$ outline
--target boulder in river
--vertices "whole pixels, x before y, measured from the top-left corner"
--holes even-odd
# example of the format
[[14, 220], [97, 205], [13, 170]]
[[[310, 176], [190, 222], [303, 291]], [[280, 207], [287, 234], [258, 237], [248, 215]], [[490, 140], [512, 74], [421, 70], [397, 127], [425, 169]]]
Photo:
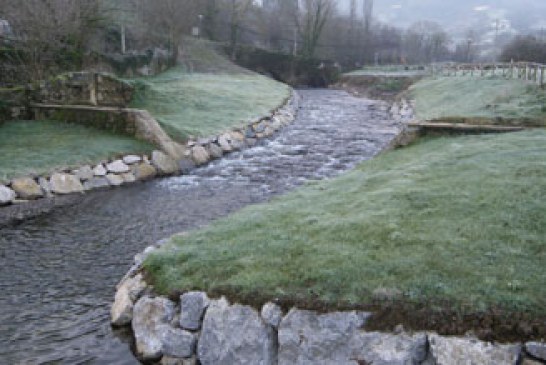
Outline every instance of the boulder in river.
[[210, 156], [206, 149], [202, 146], [201, 145], [197, 145], [192, 148], [191, 152], [192, 154], [192, 158], [196, 165], [203, 165], [210, 161]]
[[160, 175], [171, 175], [179, 172], [180, 168], [176, 160], [164, 153], [160, 151], [153, 151], [152, 156], [152, 164], [157, 170]]
[[51, 188], [52, 192], [59, 194], [70, 194], [74, 193], [83, 192], [84, 188], [79, 179], [75, 175], [60, 173], [56, 173], [51, 176], [50, 180]]
[[214, 143], [210, 143], [207, 148], [208, 152], [212, 158], [217, 159], [221, 158], [223, 155], [223, 151], [221, 147], [218, 144]]
[[90, 190], [104, 188], [110, 187], [110, 183], [108, 181], [106, 177], [93, 177], [93, 178], [83, 183], [85, 190]]
[[151, 179], [157, 175], [157, 171], [156, 168], [147, 162], [145, 162], [135, 165], [132, 166], [132, 170], [135, 177], [138, 181], [142, 181]]
[[3, 185], [0, 185], [0, 206], [7, 205], [13, 202], [13, 201], [16, 197], [16, 193], [11, 189]]
[[136, 342], [137, 353], [141, 356], [144, 361], [152, 361], [160, 359], [164, 355], [169, 357], [182, 358], [191, 358], [195, 352], [196, 340], [196, 336], [189, 332], [170, 326], [175, 314], [175, 304], [164, 297], [155, 298], [143, 297], [137, 301], [134, 307], [133, 312], [132, 326]]
[[111, 186], [120, 186], [124, 184], [124, 181], [123, 176], [111, 173], [107, 175], [106, 178]]
[[17, 195], [20, 199], [31, 200], [37, 199], [43, 197], [43, 192], [41, 188], [34, 179], [30, 178], [19, 178], [13, 180], [11, 184], [12, 190], [16, 192]]
[[111, 310], [111, 323], [115, 326], [123, 326], [128, 325], [131, 323], [133, 316], [133, 310], [134, 302], [139, 299], [140, 296], [146, 288], [146, 284], [143, 279], [142, 274], [139, 274], [134, 277], [128, 278], [118, 285], [114, 301]]

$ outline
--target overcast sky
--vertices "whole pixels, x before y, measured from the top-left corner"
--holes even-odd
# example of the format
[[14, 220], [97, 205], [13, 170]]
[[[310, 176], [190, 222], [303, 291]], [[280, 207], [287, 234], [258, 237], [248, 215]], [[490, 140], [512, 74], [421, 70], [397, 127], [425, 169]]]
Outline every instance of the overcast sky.
[[[375, 18], [389, 24], [405, 28], [415, 21], [424, 20], [432, 20], [439, 23], [452, 34], [463, 34], [469, 27], [488, 28], [495, 29], [497, 19], [502, 32], [527, 32], [533, 30], [538, 30], [542, 27], [546, 28], [546, 0], [375, 0]], [[347, 12], [350, 0], [338, 0], [340, 8]], [[360, 4], [364, 0], [358, 0]]]

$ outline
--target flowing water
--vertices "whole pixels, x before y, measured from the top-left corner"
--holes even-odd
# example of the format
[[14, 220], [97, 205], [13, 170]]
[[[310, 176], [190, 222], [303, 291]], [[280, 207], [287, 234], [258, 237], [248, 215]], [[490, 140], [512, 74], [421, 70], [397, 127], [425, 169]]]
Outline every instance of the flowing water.
[[0, 230], [0, 364], [134, 364], [127, 334], [113, 332], [109, 324], [109, 308], [113, 298], [115, 285], [128, 269], [134, 255], [149, 245], [172, 234], [201, 226], [249, 204], [266, 201], [272, 196], [292, 189], [308, 181], [332, 177], [350, 169], [380, 152], [400, 130], [399, 125], [390, 120], [384, 103], [354, 98], [343, 91], [323, 90], [303, 90], [297, 120], [272, 138], [255, 147], [234, 154], [184, 176], [168, 178], [122, 188], [86, 194], [74, 205], [59, 208], [48, 214]]

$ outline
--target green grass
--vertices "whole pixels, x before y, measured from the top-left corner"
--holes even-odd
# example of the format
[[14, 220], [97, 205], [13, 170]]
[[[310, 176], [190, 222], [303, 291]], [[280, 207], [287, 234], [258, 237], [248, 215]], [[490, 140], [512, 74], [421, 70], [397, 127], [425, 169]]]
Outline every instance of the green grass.
[[410, 89], [412, 95], [416, 101], [416, 113], [418, 118], [422, 120], [429, 120], [455, 117], [472, 118], [492, 118], [491, 123], [496, 123], [495, 118], [506, 120], [513, 119], [529, 120], [528, 123], [537, 126], [546, 126], [546, 91], [541, 89], [537, 85], [528, 84], [520, 80], [508, 80], [496, 78], [478, 77], [441, 77], [433, 79], [426, 79], [419, 82]]
[[88, 163], [94, 163], [110, 157], [128, 153], [142, 153], [151, 151], [153, 146], [135, 139], [79, 125], [52, 121], [10, 121], [0, 126], [0, 180], [29, 175], [37, 175], [47, 173], [56, 168], [75, 167]]
[[387, 153], [336, 179], [312, 184], [269, 203], [250, 207], [205, 228], [174, 239], [158, 253], [147, 259], [145, 269], [158, 291], [164, 293], [197, 289], [244, 298], [295, 298], [303, 302], [316, 301], [333, 306], [341, 302], [359, 305], [371, 302], [373, 291], [379, 288], [398, 289], [410, 301], [447, 301], [456, 306], [478, 310], [494, 307], [510, 310], [527, 310], [546, 315], [546, 198], [546, 130], [537, 130], [513, 134], [427, 139], [408, 148]]
[[202, 73], [187, 73], [183, 67], [178, 67], [152, 78], [145, 78], [137, 80], [138, 90], [132, 106], [137, 108], [146, 109], [157, 118], [166, 131], [176, 140], [184, 140], [191, 136], [208, 136], [222, 132], [234, 127], [246, 125], [254, 118], [263, 116], [279, 106], [289, 95], [290, 91], [288, 86], [257, 74], [248, 73], [222, 73], [218, 74]]

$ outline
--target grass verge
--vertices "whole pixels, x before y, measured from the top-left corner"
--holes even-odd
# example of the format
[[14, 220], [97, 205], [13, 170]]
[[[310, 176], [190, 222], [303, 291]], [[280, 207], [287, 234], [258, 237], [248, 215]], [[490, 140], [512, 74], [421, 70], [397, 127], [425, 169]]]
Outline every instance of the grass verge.
[[440, 120], [455, 121], [459, 119], [467, 123], [483, 124], [486, 118], [490, 124], [503, 124], [537, 126], [546, 126], [546, 92], [536, 85], [528, 84], [520, 80], [508, 80], [496, 78], [466, 76], [468, 77], [442, 77], [422, 80], [411, 87], [410, 92], [416, 102], [416, 116], [422, 120]]
[[15, 177], [42, 174], [47, 173], [56, 168], [77, 167], [87, 163], [93, 163], [119, 154], [151, 152], [153, 146], [129, 137], [114, 134], [104, 131], [75, 124], [71, 124], [54, 121], [10, 121], [0, 126], [0, 179], [7, 180]]
[[186, 140], [190, 136], [208, 136], [222, 132], [231, 128], [248, 124], [251, 119], [267, 114], [278, 107], [291, 94], [288, 86], [257, 74], [248, 73], [222, 73], [218, 74], [204, 73], [187, 73], [183, 67], [177, 67], [157, 76], [149, 78], [142, 78], [137, 81], [138, 91], [132, 106], [150, 111], [159, 121], [172, 138], [181, 141]]
[[336, 179], [312, 184], [266, 204], [249, 207], [204, 229], [174, 239], [158, 253], [147, 259], [145, 269], [149, 278], [159, 292], [164, 294], [195, 289], [242, 298], [290, 298], [293, 303], [306, 307], [311, 303], [321, 303], [333, 310], [341, 304], [358, 307], [372, 302], [379, 292], [413, 303], [447, 303], [463, 312], [479, 312], [494, 308], [509, 312], [525, 312], [546, 317], [546, 240], [546, 198], [546, 130], [537, 130], [511, 134], [427, 139], [408, 148], [387, 153]]

